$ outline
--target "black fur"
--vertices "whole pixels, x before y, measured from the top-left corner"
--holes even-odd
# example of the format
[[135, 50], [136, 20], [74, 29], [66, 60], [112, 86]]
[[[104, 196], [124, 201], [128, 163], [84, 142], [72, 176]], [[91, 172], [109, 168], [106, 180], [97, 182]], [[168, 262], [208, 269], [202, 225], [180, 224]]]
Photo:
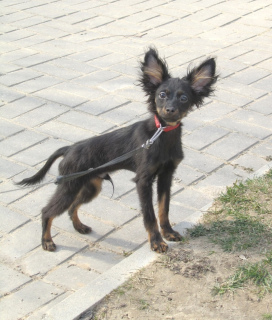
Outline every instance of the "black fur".
[[[154, 114], [158, 117], [163, 126], [173, 126], [179, 123], [191, 108], [195, 105], [200, 106], [204, 98], [210, 95], [217, 78], [215, 71], [215, 60], [211, 58], [206, 60], [199, 66], [189, 71], [184, 78], [172, 78], [169, 72], [165, 61], [160, 59], [155, 48], [150, 48], [146, 53], [141, 66], [140, 84], [148, 97], [147, 102], [151, 116], [147, 119], [109, 133], [78, 142], [71, 146], [64, 147], [56, 151], [48, 160], [42, 169], [32, 177], [23, 180], [18, 184], [27, 185], [38, 183], [42, 180], [52, 164], [58, 157], [64, 156], [59, 165], [59, 175], [64, 175], [85, 170], [89, 168], [95, 168], [140, 146], [157, 131], [154, 120]], [[142, 149], [129, 159], [108, 168], [106, 172], [102, 170], [94, 176], [90, 174], [65, 183], [58, 186], [55, 193], [48, 203], [42, 210], [42, 222], [43, 228], [42, 243], [44, 250], [55, 251], [55, 245], [52, 240], [50, 230], [53, 219], [67, 210], [77, 231], [84, 233], [90, 232], [92, 230], [80, 222], [77, 212], [79, 206], [90, 201], [99, 193], [104, 175], [119, 169], [126, 169], [136, 173], [135, 180], [144, 219], [144, 224], [148, 232], [152, 250], [163, 252], [167, 250], [167, 245], [163, 240], [161, 234], [168, 240], [179, 241], [183, 238], [172, 229], [168, 217], [171, 183], [173, 174], [177, 166], [183, 157], [181, 141], [181, 125], [169, 132], [163, 132], [159, 138], [148, 150]], [[159, 207], [159, 220], [161, 232], [159, 230], [152, 202], [152, 185], [155, 178], [157, 178], [157, 183]]]

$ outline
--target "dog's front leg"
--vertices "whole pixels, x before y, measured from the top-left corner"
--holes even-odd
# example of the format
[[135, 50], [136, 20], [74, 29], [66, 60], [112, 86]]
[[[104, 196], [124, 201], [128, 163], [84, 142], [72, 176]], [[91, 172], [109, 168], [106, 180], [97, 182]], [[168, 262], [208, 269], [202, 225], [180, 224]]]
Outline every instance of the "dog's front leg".
[[158, 176], [157, 187], [158, 195], [159, 217], [161, 232], [164, 238], [169, 241], [181, 241], [182, 237], [179, 233], [173, 230], [170, 224], [169, 219], [170, 192], [172, 179], [175, 168], [173, 163], [170, 162]]
[[157, 219], [156, 219], [152, 202], [152, 187], [153, 177], [142, 177], [137, 179], [137, 189], [141, 205], [144, 220], [144, 224], [149, 236], [150, 245], [152, 250], [159, 253], [167, 251], [168, 246], [163, 240], [158, 228]]

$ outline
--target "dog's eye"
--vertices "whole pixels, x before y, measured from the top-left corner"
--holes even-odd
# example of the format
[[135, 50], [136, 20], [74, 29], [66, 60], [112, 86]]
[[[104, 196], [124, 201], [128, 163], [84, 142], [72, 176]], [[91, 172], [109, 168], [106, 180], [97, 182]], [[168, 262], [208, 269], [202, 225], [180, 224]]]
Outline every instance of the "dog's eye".
[[181, 95], [180, 100], [180, 101], [184, 103], [188, 101], [188, 97], [185, 95]]
[[160, 92], [159, 96], [161, 99], [165, 99], [167, 97], [166, 93], [162, 91], [163, 92]]

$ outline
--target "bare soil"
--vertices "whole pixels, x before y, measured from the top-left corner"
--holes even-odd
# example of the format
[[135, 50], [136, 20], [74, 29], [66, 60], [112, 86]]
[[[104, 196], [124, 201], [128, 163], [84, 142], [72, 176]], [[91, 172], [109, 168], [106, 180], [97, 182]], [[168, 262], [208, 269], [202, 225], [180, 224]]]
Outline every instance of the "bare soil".
[[264, 319], [272, 319], [272, 306], [272, 294], [266, 294], [261, 300], [255, 287], [247, 287], [221, 296], [212, 294], [212, 289], [216, 284], [220, 284], [233, 274], [236, 267], [248, 262], [255, 262], [260, 260], [259, 250], [240, 253], [227, 253], [222, 251], [219, 246], [212, 244], [206, 237], [194, 238], [187, 243], [179, 244], [172, 247], [167, 254], [163, 255], [154, 263], [141, 271], [121, 287], [114, 291], [97, 306], [91, 318], [96, 320], [105, 319], [161, 319], [208, 320], [222, 320], [245, 319], [249, 320]]

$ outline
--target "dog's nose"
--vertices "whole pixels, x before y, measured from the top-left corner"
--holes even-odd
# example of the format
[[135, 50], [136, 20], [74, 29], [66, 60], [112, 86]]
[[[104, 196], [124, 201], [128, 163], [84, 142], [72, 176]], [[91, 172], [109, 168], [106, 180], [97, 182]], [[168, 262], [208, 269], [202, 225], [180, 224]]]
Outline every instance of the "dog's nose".
[[170, 106], [171, 107], [166, 107], [166, 111], [169, 115], [169, 113], [174, 113], [175, 112], [175, 108]]

